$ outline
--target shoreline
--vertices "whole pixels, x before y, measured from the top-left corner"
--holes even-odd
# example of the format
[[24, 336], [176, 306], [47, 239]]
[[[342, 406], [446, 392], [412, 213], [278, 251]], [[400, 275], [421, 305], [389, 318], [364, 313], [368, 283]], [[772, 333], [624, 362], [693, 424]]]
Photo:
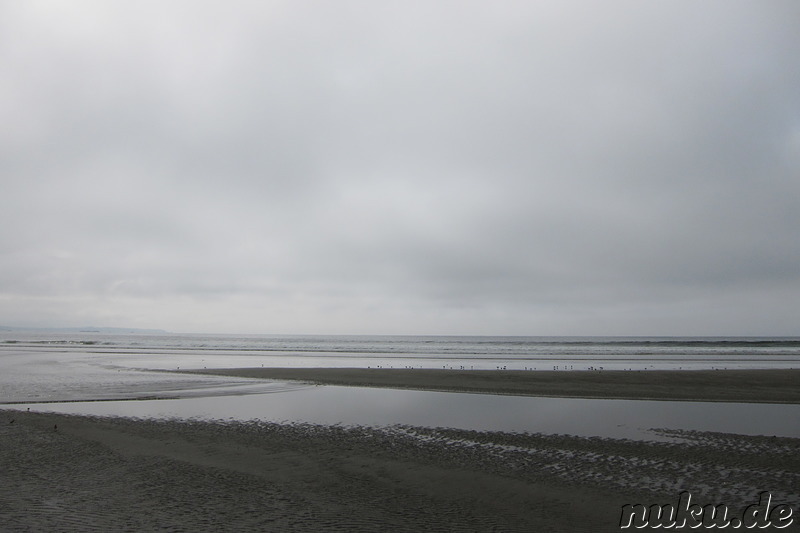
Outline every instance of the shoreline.
[[800, 369], [695, 370], [595, 371], [452, 370], [440, 369], [301, 368], [272, 368], [187, 369], [179, 372], [187, 373], [263, 379], [298, 381], [322, 385], [369, 387], [489, 394], [580, 398], [755, 403], [779, 403], [800, 404]]

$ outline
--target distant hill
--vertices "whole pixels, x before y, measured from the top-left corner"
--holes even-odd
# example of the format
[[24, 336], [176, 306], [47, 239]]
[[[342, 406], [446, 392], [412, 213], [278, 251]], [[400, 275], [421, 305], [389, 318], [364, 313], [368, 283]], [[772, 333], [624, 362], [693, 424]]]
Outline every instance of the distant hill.
[[0, 331], [9, 332], [29, 332], [52, 333], [92, 333], [115, 334], [162, 334], [169, 333], [165, 330], [157, 329], [126, 328], [116, 327], [96, 327], [92, 326], [80, 327], [56, 328], [34, 327], [20, 327], [0, 326]]

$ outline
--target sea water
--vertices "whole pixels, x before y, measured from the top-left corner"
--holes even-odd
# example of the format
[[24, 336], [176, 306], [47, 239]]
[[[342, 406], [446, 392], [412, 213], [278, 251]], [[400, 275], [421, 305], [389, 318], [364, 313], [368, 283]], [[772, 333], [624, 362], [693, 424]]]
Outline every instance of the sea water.
[[546, 370], [555, 369], [628, 369], [792, 368], [800, 366], [800, 337], [517, 337], [445, 336], [378, 336], [182, 335], [164, 334], [158, 335], [82, 333], [40, 333], [0, 332], [0, 348], [30, 351], [44, 348], [66, 352], [91, 354], [98, 359], [108, 355], [109, 364], [138, 364], [145, 368], [174, 369], [180, 362], [196, 367], [219, 366], [348, 367], [386, 366], [392, 367], [493, 369], [497, 368]]

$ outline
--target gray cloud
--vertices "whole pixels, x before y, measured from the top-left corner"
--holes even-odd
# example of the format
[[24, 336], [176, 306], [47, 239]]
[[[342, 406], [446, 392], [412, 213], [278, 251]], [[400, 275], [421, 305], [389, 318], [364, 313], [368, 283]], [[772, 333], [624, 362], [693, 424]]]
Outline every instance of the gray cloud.
[[799, 11], [794, 2], [547, 3], [423, 2], [233, 2], [110, 3], [88, 1], [67, 6], [36, 2], [0, 4], [0, 177], [0, 323], [14, 325], [127, 325], [187, 331], [254, 332], [593, 334], [796, 334], [800, 295], [800, 186]]

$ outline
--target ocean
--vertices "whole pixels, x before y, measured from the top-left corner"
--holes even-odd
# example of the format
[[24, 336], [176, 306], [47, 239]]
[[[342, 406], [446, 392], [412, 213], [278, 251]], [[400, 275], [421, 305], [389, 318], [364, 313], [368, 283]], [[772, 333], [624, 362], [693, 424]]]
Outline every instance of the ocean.
[[122, 361], [131, 356], [158, 369], [172, 369], [172, 361], [205, 362], [205, 366], [238, 366], [240, 361], [256, 366], [307, 367], [393, 367], [494, 369], [500, 367], [511, 369], [561, 370], [614, 369], [639, 369], [790, 368], [800, 366], [800, 337], [502, 337], [480, 336], [360, 336], [286, 335], [106, 334], [92, 332], [72, 333], [42, 333], [0, 332], [0, 348], [24, 350], [48, 349], [118, 357]]

